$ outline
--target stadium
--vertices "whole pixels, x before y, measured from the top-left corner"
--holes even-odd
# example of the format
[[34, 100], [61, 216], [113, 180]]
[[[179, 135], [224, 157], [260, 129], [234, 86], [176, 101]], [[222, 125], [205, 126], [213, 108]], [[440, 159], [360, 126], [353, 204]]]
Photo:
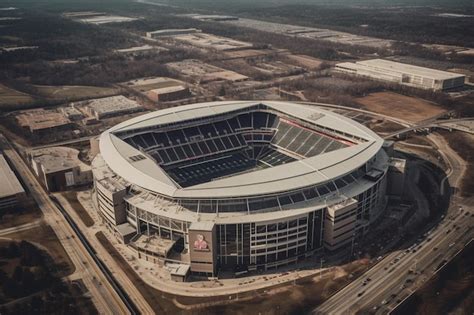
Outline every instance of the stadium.
[[104, 132], [100, 137], [100, 152], [92, 161], [94, 180], [94, 202], [103, 220], [121, 241], [135, 249], [138, 257], [161, 265], [169, 263], [186, 265], [194, 275], [218, 276], [221, 271], [240, 272], [273, 268], [297, 262], [322, 250], [331, 251], [350, 246], [356, 238], [364, 235], [383, 213], [386, 205], [386, 182], [389, 158], [383, 148], [384, 140], [359, 123], [318, 106], [284, 102], [262, 101], [224, 101], [189, 105], [156, 111], [131, 119]]

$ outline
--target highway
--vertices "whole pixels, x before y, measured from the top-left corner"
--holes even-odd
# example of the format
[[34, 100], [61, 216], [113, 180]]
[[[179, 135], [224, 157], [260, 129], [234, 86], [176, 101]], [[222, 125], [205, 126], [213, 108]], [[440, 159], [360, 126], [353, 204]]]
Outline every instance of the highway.
[[50, 195], [50, 199], [56, 204], [61, 213], [79, 238], [82, 243], [96, 264], [103, 273], [108, 281], [120, 297], [126, 306], [129, 311], [133, 314], [139, 314], [139, 311], [133, 303], [128, 295], [114, 277], [109, 269], [98, 257], [96, 252], [84, 235], [70, 216], [67, 212], [59, 202], [55, 196]]
[[7, 139], [1, 134], [0, 139], [5, 145], [4, 154], [11, 162], [17, 171], [30, 194], [35, 200], [43, 213], [45, 222], [51, 227], [70, 258], [75, 267], [75, 273], [68, 278], [78, 278], [82, 280], [89, 292], [89, 295], [100, 314], [129, 314], [129, 311], [102, 271], [90, 255], [70, 225], [65, 223], [64, 218], [59, 210], [49, 197], [20, 156], [11, 146]]
[[55, 199], [58, 203], [58, 206], [66, 212], [68, 217], [72, 220], [81, 233], [93, 249], [94, 250], [94, 254], [102, 263], [106, 265], [108, 270], [112, 273], [114, 280], [117, 281], [121, 289], [125, 291], [131, 301], [139, 310], [142, 314], [152, 314], [154, 311], [144, 298], [135, 285], [117, 262], [108, 252], [98, 240], [95, 234], [99, 230], [97, 224], [90, 228], [86, 227], [82, 220], [64, 196], [60, 193], [55, 193], [51, 198]]
[[446, 219], [421, 241], [404, 250], [399, 250], [391, 253], [372, 268], [336, 294], [315, 310], [314, 314], [352, 314], [362, 309], [377, 311], [377, 314], [386, 314], [410, 294], [415, 291], [415, 284], [420, 285], [432, 276], [441, 264], [447, 261], [474, 236], [473, 223], [474, 217], [460, 213], [452, 219]]
[[[388, 139], [399, 136], [403, 134], [422, 129], [427, 128], [439, 127], [440, 128], [449, 129], [450, 127], [445, 124], [452, 124], [465, 122], [474, 120], [471, 118], [449, 119], [440, 120], [436, 120], [440, 117], [436, 116], [427, 120], [419, 122], [415, 125], [409, 126], [405, 128], [384, 136], [385, 139]], [[447, 116], [447, 113], [443, 114]]]
[[[438, 268], [448, 261], [474, 237], [473, 223], [474, 219], [474, 207], [470, 204], [463, 203], [463, 199], [455, 195], [451, 198], [451, 204], [445, 218], [434, 228], [427, 232], [408, 248], [395, 251], [380, 260], [377, 264], [347, 286], [342, 289], [313, 311], [314, 314], [354, 314], [361, 310], [370, 311], [377, 314], [387, 314], [414, 292], [435, 273]], [[436, 144], [449, 167], [447, 178], [451, 187], [459, 187], [460, 181], [466, 169], [466, 164], [449, 146], [443, 138], [437, 135], [430, 135], [430, 139]]]

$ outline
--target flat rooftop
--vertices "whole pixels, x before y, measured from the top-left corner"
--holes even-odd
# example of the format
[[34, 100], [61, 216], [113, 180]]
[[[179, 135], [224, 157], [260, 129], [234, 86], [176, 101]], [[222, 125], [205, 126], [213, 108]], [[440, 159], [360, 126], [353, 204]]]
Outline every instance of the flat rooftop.
[[173, 33], [184, 33], [188, 32], [190, 33], [197, 32], [201, 32], [201, 30], [194, 28], [187, 28], [185, 29], [164, 29], [147, 32], [147, 34], [158, 35], [162, 35], [164, 34], [168, 36], [168, 34]]
[[172, 263], [168, 263], [167, 265], [166, 263], [166, 268], [169, 270], [171, 275], [180, 276], [184, 277], [188, 274], [190, 267], [189, 265], [180, 264]]
[[162, 238], [158, 236], [149, 236], [142, 234], [133, 240], [134, 245], [143, 250], [149, 251], [155, 253], [157, 253], [164, 257], [166, 257], [168, 253], [172, 248], [175, 243], [175, 241], [167, 239]]
[[85, 23], [99, 25], [112, 23], [116, 23], [129, 22], [137, 20], [138, 18], [127, 17], [115, 15], [93, 15], [95, 16], [81, 17], [76, 20]]
[[400, 169], [401, 168], [405, 168], [406, 164], [406, 160], [404, 159], [394, 158], [390, 158], [389, 161], [389, 166], [395, 167]]
[[172, 86], [160, 88], [150, 90], [150, 92], [152, 92], [158, 94], [165, 94], [177, 92], [186, 90], [187, 89], [186, 87], [181, 85], [176, 85], [178, 86]]
[[30, 153], [32, 159], [43, 166], [43, 171], [46, 173], [53, 173], [58, 172], [63, 170], [67, 170], [76, 167], [80, 167], [81, 171], [86, 171], [92, 169], [78, 158], [79, 151], [75, 149], [66, 147], [49, 147], [51, 148], [46, 148], [35, 150]]
[[[377, 68], [377, 69], [409, 74], [441, 80], [456, 78], [465, 76], [460, 74], [428, 68], [402, 63], [381, 59], [370, 59], [372, 60], [359, 61], [355, 63], [355, 65], [372, 68]], [[343, 65], [347, 65], [352, 63], [343, 63]]]
[[122, 49], [117, 49], [116, 52], [119, 53], [134, 53], [150, 51], [167, 51], [167, 49], [166, 48], [148, 45], [141, 45], [143, 46], [138, 46]]
[[16, 118], [22, 127], [28, 127], [32, 132], [38, 130], [46, 129], [51, 128], [63, 126], [67, 125], [72, 122], [61, 113], [56, 111], [50, 110], [45, 110], [41, 109], [39, 110], [33, 110], [24, 112], [16, 116]]
[[220, 80], [239, 81], [248, 79], [248, 77], [240, 74], [236, 72], [230, 70], [226, 70], [210, 64], [205, 63], [199, 60], [191, 59], [187, 59], [181, 61], [167, 63], [166, 66], [170, 69], [178, 72], [182, 75], [187, 76], [194, 78], [199, 78], [200, 82], [204, 82]]
[[253, 44], [251, 43], [235, 40], [228, 38], [205, 33], [193, 33], [189, 34], [177, 35], [173, 37], [174, 39], [186, 42], [194, 46], [209, 48], [222, 51], [228, 50], [241, 49], [245, 49], [252, 48]]
[[21, 184], [12, 170], [5, 159], [2, 153], [0, 153], [0, 177], [2, 180], [2, 185], [0, 185], [0, 198], [8, 197], [25, 192]]
[[102, 114], [118, 112], [129, 110], [138, 110], [143, 107], [135, 101], [127, 98], [121, 95], [117, 95], [119, 96], [114, 96], [91, 100], [86, 106], [93, 110], [97, 113]]

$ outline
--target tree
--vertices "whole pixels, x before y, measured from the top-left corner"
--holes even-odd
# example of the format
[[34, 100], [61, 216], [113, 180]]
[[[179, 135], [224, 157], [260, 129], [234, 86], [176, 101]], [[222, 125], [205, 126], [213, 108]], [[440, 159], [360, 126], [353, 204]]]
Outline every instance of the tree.
[[31, 301], [31, 302], [30, 306], [32, 311], [36, 314], [41, 313], [42, 307], [43, 309], [44, 302], [42, 298], [38, 296], [34, 296]]
[[16, 267], [13, 273], [12, 278], [13, 280], [17, 282], [21, 282], [23, 277], [23, 267], [21, 266], [16, 266]]
[[14, 258], [19, 256], [19, 249], [17, 244], [15, 243], [17, 242], [12, 241], [11, 243], [10, 241], [7, 251], [7, 257], [10, 258]]

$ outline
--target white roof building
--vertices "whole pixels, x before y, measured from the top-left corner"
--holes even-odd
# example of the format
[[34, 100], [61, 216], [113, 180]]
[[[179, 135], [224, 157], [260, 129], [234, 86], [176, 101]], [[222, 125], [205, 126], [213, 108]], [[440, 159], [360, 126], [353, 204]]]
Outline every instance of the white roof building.
[[424, 89], [443, 90], [464, 86], [465, 75], [443, 71], [386, 60], [380, 59], [373, 59], [371, 60], [361, 61], [353, 63], [349, 62], [340, 63], [336, 65], [336, 70], [347, 73], [349, 73], [385, 81], [389, 81]]

